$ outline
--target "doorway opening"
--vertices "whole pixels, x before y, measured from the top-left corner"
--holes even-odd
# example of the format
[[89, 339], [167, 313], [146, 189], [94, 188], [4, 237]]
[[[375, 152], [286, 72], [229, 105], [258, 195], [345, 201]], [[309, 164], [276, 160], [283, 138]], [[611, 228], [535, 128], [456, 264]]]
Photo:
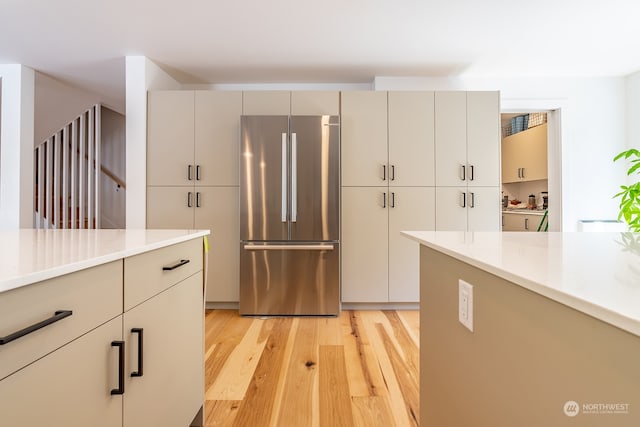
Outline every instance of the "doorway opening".
[[501, 111], [501, 155], [502, 225], [503, 231], [562, 231], [562, 212], [560, 138], [560, 109], [535, 109], [520, 108]]

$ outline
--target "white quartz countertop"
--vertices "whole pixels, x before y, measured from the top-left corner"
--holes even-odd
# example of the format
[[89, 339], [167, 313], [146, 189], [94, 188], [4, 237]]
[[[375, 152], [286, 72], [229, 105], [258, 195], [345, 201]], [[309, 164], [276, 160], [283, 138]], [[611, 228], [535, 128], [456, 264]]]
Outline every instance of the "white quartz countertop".
[[515, 210], [517, 209], [503, 209], [502, 212], [504, 214], [517, 214], [536, 215], [543, 216], [544, 214], [544, 210], [539, 210], [521, 209]]
[[37, 282], [163, 247], [210, 234], [208, 230], [52, 230], [22, 229], [20, 230], [0, 231], [0, 293]]
[[402, 234], [422, 244], [512, 282], [525, 288], [634, 334], [640, 337], [640, 233], [600, 233], [578, 232], [571, 233], [485, 232], [439, 232], [407, 231]]

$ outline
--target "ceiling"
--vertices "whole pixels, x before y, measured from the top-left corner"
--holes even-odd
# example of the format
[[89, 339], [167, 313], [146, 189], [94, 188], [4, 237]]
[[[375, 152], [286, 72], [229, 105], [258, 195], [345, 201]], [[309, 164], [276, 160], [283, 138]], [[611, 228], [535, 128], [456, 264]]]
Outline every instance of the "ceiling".
[[97, 93], [109, 100], [124, 104], [124, 56], [144, 55], [185, 83], [368, 83], [376, 76], [622, 76], [640, 69], [640, 2], [636, 0], [542, 0], [527, 2], [495, 0], [326, 0], [317, 3], [306, 0], [186, 0], [178, 1], [156, 0], [2, 0], [0, 18], [0, 64], [20, 63], [66, 82]]

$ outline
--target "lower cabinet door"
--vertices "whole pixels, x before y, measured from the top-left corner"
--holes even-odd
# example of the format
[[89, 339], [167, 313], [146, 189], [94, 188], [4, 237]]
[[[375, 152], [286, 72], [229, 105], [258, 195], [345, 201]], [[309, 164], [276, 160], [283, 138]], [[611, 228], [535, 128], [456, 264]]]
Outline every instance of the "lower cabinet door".
[[87, 427], [113, 427], [122, 425], [122, 395], [111, 395], [111, 390], [118, 388], [119, 353], [117, 347], [112, 347], [110, 343], [121, 339], [122, 331], [122, 318], [119, 316], [9, 376], [0, 382], [0, 425], [28, 427]]
[[434, 230], [435, 224], [435, 187], [392, 187], [391, 192], [391, 197], [389, 213], [389, 302], [419, 302], [419, 268], [420, 263], [419, 256], [420, 251], [418, 243], [401, 235], [400, 231], [419, 230]]
[[517, 214], [508, 214], [510, 213], [504, 214], [503, 212], [502, 217], [502, 231], [523, 231], [522, 220], [521, 215]]
[[500, 191], [499, 187], [469, 187], [467, 194], [468, 216], [468, 231], [500, 231]]
[[147, 187], [147, 213], [146, 228], [151, 229], [192, 229], [194, 222], [194, 207], [196, 204], [196, 193], [193, 186], [182, 186], [180, 187]]
[[127, 427], [138, 427], [142, 426], [165, 427], [188, 426], [203, 405], [204, 393], [203, 320], [204, 314], [202, 271], [188, 278], [124, 313], [124, 333], [127, 351], [125, 375], [125, 391], [123, 425]]
[[468, 205], [466, 187], [437, 187], [435, 191], [436, 197], [436, 205], [435, 228], [438, 231], [467, 231], [467, 219]]
[[208, 237], [211, 249], [208, 254], [207, 283], [206, 301], [215, 302], [237, 302], [239, 298], [239, 289], [240, 225], [239, 202], [239, 187], [196, 187], [198, 206], [195, 210], [195, 229], [210, 229], [212, 234]]
[[342, 302], [388, 302], [388, 214], [389, 196], [387, 187], [342, 187]]

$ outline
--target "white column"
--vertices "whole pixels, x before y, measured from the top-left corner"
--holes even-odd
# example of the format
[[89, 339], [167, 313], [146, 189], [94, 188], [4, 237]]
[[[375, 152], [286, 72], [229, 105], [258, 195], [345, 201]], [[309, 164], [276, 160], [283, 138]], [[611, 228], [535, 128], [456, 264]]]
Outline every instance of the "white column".
[[35, 74], [33, 70], [18, 64], [0, 65], [0, 82], [1, 86], [0, 111], [0, 229], [32, 228], [34, 221], [33, 178], [34, 142], [34, 108]]
[[125, 181], [127, 185], [126, 198], [126, 228], [146, 228], [146, 156], [147, 124], [147, 91], [163, 89], [181, 89], [181, 84], [144, 56], [126, 56], [126, 164]]

